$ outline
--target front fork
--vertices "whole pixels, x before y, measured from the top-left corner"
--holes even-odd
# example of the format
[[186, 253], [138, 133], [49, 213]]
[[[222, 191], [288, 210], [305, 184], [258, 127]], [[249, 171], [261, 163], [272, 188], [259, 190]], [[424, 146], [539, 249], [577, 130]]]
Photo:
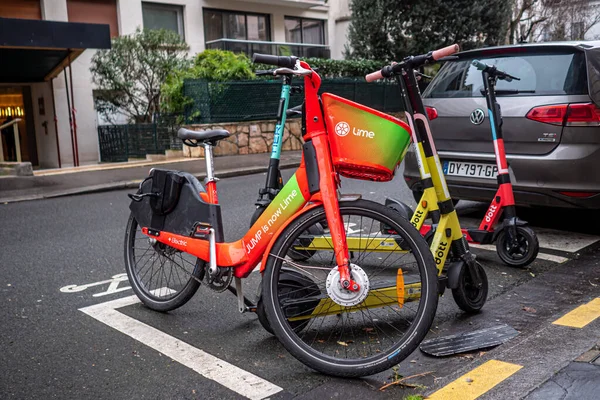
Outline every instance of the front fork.
[[331, 235], [342, 288], [350, 291], [355, 292], [360, 290], [360, 285], [352, 279], [351, 274], [349, 260], [349, 252], [346, 237], [346, 232], [340, 212], [337, 194], [338, 178], [335, 172], [329, 153], [329, 144], [326, 133], [312, 135], [312, 140], [315, 151], [319, 174], [319, 188], [321, 197], [325, 211], [328, 225]]

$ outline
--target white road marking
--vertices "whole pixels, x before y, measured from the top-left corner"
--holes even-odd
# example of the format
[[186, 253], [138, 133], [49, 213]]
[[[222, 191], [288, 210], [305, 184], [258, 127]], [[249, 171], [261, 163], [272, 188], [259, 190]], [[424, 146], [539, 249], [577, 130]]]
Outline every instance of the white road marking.
[[[569, 258], [540, 252], [537, 256], [537, 258], [558, 263], [563, 263], [569, 260]], [[474, 248], [482, 249], [495, 252], [497, 251], [495, 245], [484, 245], [469, 243], [469, 247]]]
[[[574, 232], [531, 226], [538, 238], [541, 249], [549, 249], [571, 253], [575, 253], [590, 245], [600, 241], [600, 236], [585, 234]], [[470, 217], [460, 217], [462, 227], [470, 227], [479, 226], [481, 220]], [[495, 251], [495, 246], [488, 247], [480, 247], [482, 248]]]
[[73, 293], [82, 291], [92, 287], [103, 285], [108, 283], [109, 285], [106, 291], [94, 294], [93, 293], [93, 297], [99, 297], [119, 292], [130, 289], [132, 288], [130, 286], [124, 287], [119, 288], [119, 283], [128, 280], [127, 274], [125, 273], [115, 275], [110, 279], [87, 284], [81, 285], [68, 285], [60, 288], [59, 290], [64, 293]]
[[569, 260], [569, 258], [545, 253], [538, 253], [537, 257], [538, 259], [542, 259], [558, 263], [563, 263]]
[[140, 302], [136, 295], [127, 297], [90, 306], [79, 309], [84, 313], [127, 335], [149, 347], [156, 350], [207, 378], [212, 380], [241, 395], [250, 399], [262, 399], [273, 395], [283, 390], [283, 389], [259, 377], [209, 354], [165, 333], [117, 311], [117, 309]]
[[491, 251], [496, 252], [496, 246], [494, 245], [482, 245], [473, 243], [469, 243], [469, 247], [471, 248], [475, 248], [487, 250]]
[[547, 229], [534, 227], [537, 236], [540, 242], [540, 247], [543, 248], [574, 253], [600, 240], [600, 237], [596, 236], [572, 232]]

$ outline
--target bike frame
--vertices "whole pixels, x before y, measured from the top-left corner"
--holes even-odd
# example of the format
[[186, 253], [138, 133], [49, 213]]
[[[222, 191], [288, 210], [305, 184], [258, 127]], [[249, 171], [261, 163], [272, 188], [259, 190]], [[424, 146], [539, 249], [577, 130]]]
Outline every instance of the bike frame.
[[[282, 230], [300, 215], [319, 205], [323, 205], [334, 246], [336, 260], [340, 273], [341, 286], [355, 292], [361, 288], [351, 279], [350, 273], [348, 247], [346, 241], [346, 235], [339, 209], [337, 194], [339, 182], [332, 163], [328, 139], [318, 94], [321, 80], [315, 71], [304, 77], [305, 87], [305, 117], [306, 121], [305, 148], [313, 146], [314, 156], [307, 160], [304, 153], [300, 167], [242, 239], [229, 243], [214, 243], [214, 226], [206, 230], [212, 231], [213, 239], [197, 238], [143, 228], [141, 232], [162, 243], [215, 264], [219, 267], [232, 267], [235, 278], [246, 278], [262, 259], [261, 272], [265, 267], [270, 248]], [[218, 204], [217, 190], [212, 167], [212, 151], [206, 152], [208, 199], [214, 204]], [[305, 69], [311, 69], [307, 63], [300, 61], [300, 66]], [[206, 144], [204, 149], [212, 149], [210, 145]], [[217, 229], [222, 229], [220, 220]], [[311, 206], [305, 207], [310, 200]]]

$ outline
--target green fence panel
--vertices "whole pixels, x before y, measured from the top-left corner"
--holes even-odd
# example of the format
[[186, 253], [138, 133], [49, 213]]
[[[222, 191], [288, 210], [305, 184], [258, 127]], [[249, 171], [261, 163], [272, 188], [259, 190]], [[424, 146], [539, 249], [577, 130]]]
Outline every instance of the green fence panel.
[[[281, 87], [281, 80], [265, 80], [218, 82], [211, 82], [190, 79], [184, 81], [184, 95], [191, 99], [191, 104], [185, 111], [185, 118], [188, 123], [215, 123], [275, 119], [278, 106]], [[368, 83], [359, 80], [345, 79], [324, 79], [319, 93], [329, 92], [385, 112], [396, 112], [403, 111], [399, 90], [396, 83]], [[290, 101], [290, 108], [302, 103], [304, 94], [292, 94]], [[293, 85], [303, 86], [303, 82], [299, 79], [295, 79]]]
[[160, 119], [157, 123], [113, 125], [104, 125], [98, 126], [98, 132], [100, 152], [100, 160], [103, 162], [119, 162], [128, 161], [129, 158], [145, 158], [147, 154], [162, 154], [169, 149], [174, 149], [181, 150], [182, 146], [181, 141], [177, 139], [176, 132], [178, 128], [173, 119]]

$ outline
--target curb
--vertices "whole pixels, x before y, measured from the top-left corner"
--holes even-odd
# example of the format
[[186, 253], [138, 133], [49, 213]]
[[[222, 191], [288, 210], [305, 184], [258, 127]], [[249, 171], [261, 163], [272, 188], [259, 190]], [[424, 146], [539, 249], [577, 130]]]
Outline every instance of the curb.
[[[19, 202], [47, 199], [70, 196], [76, 195], [87, 194], [126, 189], [137, 188], [142, 180], [141, 178], [136, 180], [114, 182], [71, 189], [40, 194], [17, 197], [0, 199], [0, 205]], [[269, 169], [266, 167], [248, 167], [220, 171], [218, 174], [220, 178], [224, 178], [248, 175], [265, 172]], [[299, 164], [298, 162], [283, 162], [278, 168], [285, 169], [297, 168]], [[202, 180], [206, 177], [204, 173], [194, 174], [198, 179]]]

